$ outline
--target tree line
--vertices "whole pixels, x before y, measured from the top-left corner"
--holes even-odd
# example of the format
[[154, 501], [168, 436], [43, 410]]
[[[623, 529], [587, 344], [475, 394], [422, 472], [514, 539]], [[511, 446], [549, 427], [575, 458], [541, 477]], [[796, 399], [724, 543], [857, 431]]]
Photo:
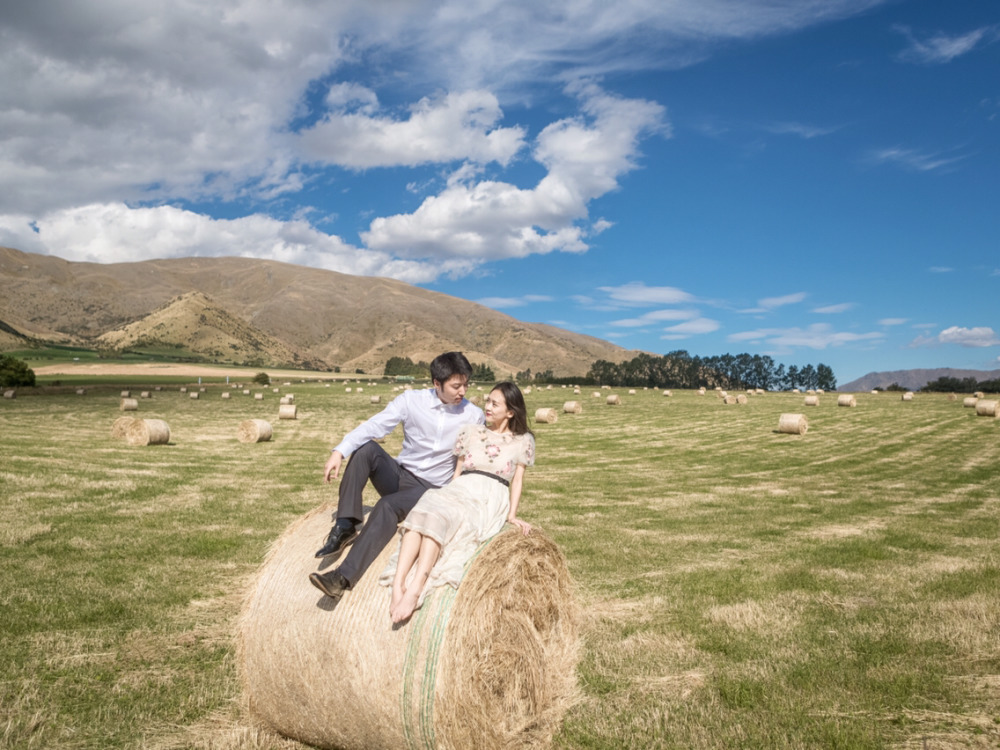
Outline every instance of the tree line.
[[778, 364], [768, 355], [730, 354], [703, 357], [690, 355], [687, 351], [679, 350], [660, 356], [641, 354], [631, 360], [620, 363], [599, 360], [591, 366], [586, 379], [593, 384], [635, 387], [692, 389], [701, 387], [731, 389], [760, 388], [766, 390], [815, 389], [836, 390], [836, 379], [832, 369], [824, 364], [798, 366]]

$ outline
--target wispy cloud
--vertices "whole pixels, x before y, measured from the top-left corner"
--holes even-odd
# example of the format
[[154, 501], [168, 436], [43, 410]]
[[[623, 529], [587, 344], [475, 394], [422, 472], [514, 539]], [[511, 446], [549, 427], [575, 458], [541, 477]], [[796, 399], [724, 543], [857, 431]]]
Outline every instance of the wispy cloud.
[[878, 321], [878, 324], [884, 326], [896, 326], [905, 324], [909, 320], [906, 318], [883, 318]]
[[740, 310], [740, 312], [750, 314], [756, 314], [770, 312], [780, 307], [788, 305], [801, 303], [808, 295], [804, 292], [799, 292], [786, 295], [759, 299], [757, 303], [757, 307]]
[[804, 139], [810, 139], [830, 134], [839, 129], [838, 127], [824, 127], [795, 122], [775, 122], [764, 125], [764, 130], [769, 133], [777, 135], [792, 135], [800, 137]]
[[698, 317], [699, 313], [694, 310], [672, 309], [663, 309], [646, 313], [638, 317], [613, 321], [609, 324], [618, 327], [639, 327], [658, 324], [667, 321], [687, 321]]
[[480, 299], [476, 301], [478, 304], [495, 309], [522, 307], [530, 304], [554, 301], [551, 296], [543, 295], [535, 295], [530, 294], [517, 297], [489, 297]]
[[943, 156], [940, 152], [934, 153], [923, 152], [913, 149], [904, 148], [896, 146], [873, 151], [868, 155], [868, 160], [876, 165], [883, 164], [889, 164], [920, 172], [928, 172], [938, 170], [952, 165], [966, 158], [966, 155], [950, 156]]
[[720, 322], [708, 318], [700, 317], [664, 329], [664, 333], [660, 338], [666, 340], [675, 340], [687, 338], [691, 336], [712, 333], [720, 328]]
[[854, 303], [842, 303], [814, 308], [811, 312], [819, 314], [837, 314], [846, 312], [852, 309], [856, 306]]
[[626, 305], [633, 306], [688, 304], [695, 302], [695, 298], [690, 294], [676, 287], [664, 286], [648, 286], [642, 282], [631, 282], [624, 285], [611, 287], [600, 287], [599, 290], [606, 293], [613, 301]]
[[947, 34], [940, 32], [921, 39], [908, 26], [896, 25], [892, 29], [905, 37], [909, 45], [897, 55], [897, 59], [903, 62], [923, 64], [944, 64], [970, 52], [982, 43], [986, 45], [997, 41], [1000, 37], [1000, 26], [996, 25], [982, 27], [963, 34]]
[[940, 266], [933, 266], [928, 269], [931, 273], [950, 273], [954, 271], [954, 268], [950, 267]]
[[858, 333], [837, 331], [829, 324], [819, 323], [807, 327], [765, 328], [731, 334], [726, 339], [731, 342], [751, 342], [770, 347], [777, 352], [787, 352], [795, 348], [825, 349], [853, 343], [879, 341], [885, 337], [881, 332]]

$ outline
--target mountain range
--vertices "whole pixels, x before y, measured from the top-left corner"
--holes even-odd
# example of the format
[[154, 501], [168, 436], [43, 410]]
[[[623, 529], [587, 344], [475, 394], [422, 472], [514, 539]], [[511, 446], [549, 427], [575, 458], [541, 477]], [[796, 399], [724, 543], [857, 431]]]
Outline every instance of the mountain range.
[[500, 378], [529, 369], [533, 372], [551, 371], [555, 376], [584, 375], [597, 359], [620, 362], [639, 354], [602, 340], [544, 324], [523, 322], [481, 305], [386, 278], [355, 276], [266, 260], [237, 257], [205, 258], [197, 257], [108, 264], [77, 262], [0, 247], [0, 349], [23, 348], [32, 341], [82, 346], [103, 350], [172, 350], [212, 362], [382, 373], [386, 361], [393, 356], [428, 362], [443, 351], [463, 351], [472, 363], [489, 365]]
[[926, 384], [944, 377], [962, 380], [973, 378], [978, 382], [1000, 379], [1000, 370], [985, 371], [981, 370], [942, 368], [934, 369], [918, 369], [876, 372], [871, 372], [851, 382], [838, 385], [838, 390], [848, 392], [862, 392], [877, 388], [884, 389], [894, 384], [909, 390], [918, 390], [923, 388]]

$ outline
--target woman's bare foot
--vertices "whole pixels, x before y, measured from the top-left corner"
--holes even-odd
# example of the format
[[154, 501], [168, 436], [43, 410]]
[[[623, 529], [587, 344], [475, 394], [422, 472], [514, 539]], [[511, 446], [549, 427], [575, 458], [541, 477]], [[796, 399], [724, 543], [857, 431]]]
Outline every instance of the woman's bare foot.
[[398, 624], [408, 619], [416, 609], [419, 596], [418, 592], [405, 591], [398, 603], [391, 605], [390, 610], [390, 615], [393, 623]]

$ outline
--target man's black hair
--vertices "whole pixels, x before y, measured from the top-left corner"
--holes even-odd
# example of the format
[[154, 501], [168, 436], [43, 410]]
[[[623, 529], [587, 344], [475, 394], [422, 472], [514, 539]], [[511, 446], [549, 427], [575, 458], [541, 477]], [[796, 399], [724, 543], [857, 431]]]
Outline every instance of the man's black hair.
[[472, 374], [472, 367], [467, 358], [460, 352], [446, 352], [436, 357], [430, 364], [431, 380], [442, 384], [455, 375], [461, 375], [468, 379]]

